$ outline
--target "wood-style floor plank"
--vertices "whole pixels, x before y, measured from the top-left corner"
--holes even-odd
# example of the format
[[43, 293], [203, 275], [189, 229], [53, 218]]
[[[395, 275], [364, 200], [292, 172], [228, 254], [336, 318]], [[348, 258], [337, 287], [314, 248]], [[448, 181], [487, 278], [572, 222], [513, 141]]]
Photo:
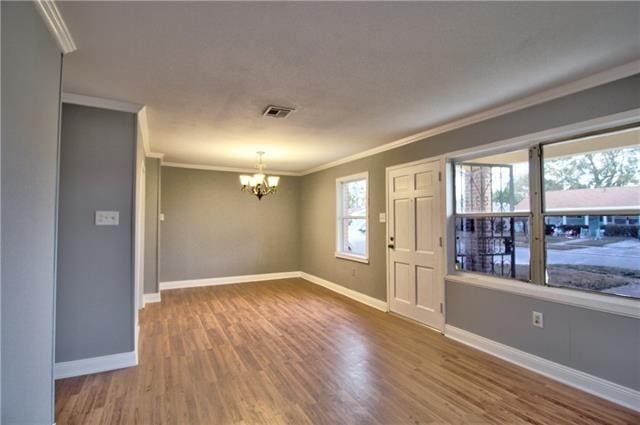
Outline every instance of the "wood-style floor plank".
[[56, 381], [56, 420], [58, 425], [123, 424], [412, 424], [544, 424], [565, 425], [612, 424], [640, 424], [640, 414], [566, 386], [445, 338], [441, 335], [409, 321], [370, 308], [300, 279], [164, 291], [161, 303], [147, 305], [141, 313], [139, 367]]

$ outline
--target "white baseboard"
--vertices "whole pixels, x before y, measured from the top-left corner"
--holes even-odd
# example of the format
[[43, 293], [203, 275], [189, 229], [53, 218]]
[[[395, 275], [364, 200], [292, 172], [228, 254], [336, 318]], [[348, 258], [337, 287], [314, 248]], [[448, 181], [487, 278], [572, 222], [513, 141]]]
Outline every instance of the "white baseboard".
[[144, 294], [143, 297], [143, 308], [146, 304], [150, 303], [154, 303], [161, 302], [161, 294], [162, 293], [158, 292], [156, 293], [152, 293]]
[[[312, 283], [319, 285], [384, 312], [388, 311], [388, 306], [386, 302], [369, 296], [310, 274], [299, 271], [272, 273], [263, 274], [247, 275], [213, 278], [189, 280], [172, 281], [160, 282], [159, 286], [161, 291], [170, 289], [187, 288], [220, 285], [263, 281], [292, 278], [302, 278]], [[144, 294], [144, 300], [145, 304], [152, 301], [148, 301], [146, 297], [157, 296], [157, 301], [160, 301], [160, 293], [156, 294]]]
[[234, 276], [213, 278], [175, 281], [159, 282], [160, 290], [197, 287], [229, 284], [253, 282], [271, 280], [294, 278], [300, 277], [300, 272], [296, 271], [292, 272], [288, 272], [274, 273]]
[[299, 276], [304, 279], [315, 284], [317, 284], [352, 299], [384, 312], [388, 312], [388, 306], [387, 302], [377, 299], [337, 284], [310, 274], [304, 272], [300, 272]]
[[551, 361], [494, 341], [450, 325], [445, 326], [445, 336], [462, 343], [555, 380], [623, 406], [640, 412], [640, 391], [635, 390]]
[[65, 362], [56, 363], [54, 369], [54, 379], [61, 379], [78, 376], [108, 371], [135, 366], [137, 365], [137, 353], [135, 351], [121, 353]]

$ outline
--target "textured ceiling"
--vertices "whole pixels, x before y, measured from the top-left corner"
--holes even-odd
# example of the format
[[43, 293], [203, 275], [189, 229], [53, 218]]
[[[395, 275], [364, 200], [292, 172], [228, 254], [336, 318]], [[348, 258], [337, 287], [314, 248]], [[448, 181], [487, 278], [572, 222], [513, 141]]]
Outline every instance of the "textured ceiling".
[[[269, 168], [294, 171], [304, 170], [408, 136], [432, 126], [640, 58], [640, 3], [336, 3], [308, 3], [64, 2], [59, 6], [79, 49], [65, 58], [64, 91], [116, 99], [147, 105], [151, 149], [165, 154], [166, 161], [247, 168], [255, 163], [255, 151], [264, 149]], [[261, 117], [261, 113], [268, 104], [296, 107], [296, 112], [283, 120]]]

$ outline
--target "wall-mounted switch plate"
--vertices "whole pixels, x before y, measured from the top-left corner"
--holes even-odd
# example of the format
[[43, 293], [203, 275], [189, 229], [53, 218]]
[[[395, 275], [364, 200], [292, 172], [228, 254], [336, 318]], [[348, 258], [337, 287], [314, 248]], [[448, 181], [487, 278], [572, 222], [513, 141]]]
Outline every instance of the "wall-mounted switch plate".
[[543, 313], [542, 313], [534, 311], [532, 313], [532, 325], [536, 327], [543, 328]]
[[165, 216], [164, 213], [160, 213], [159, 215], [159, 219], [160, 221], [164, 221], [165, 220]]
[[95, 211], [95, 225], [100, 226], [119, 226], [119, 211]]
[[386, 223], [386, 213], [379, 213], [379, 222], [382, 223]]

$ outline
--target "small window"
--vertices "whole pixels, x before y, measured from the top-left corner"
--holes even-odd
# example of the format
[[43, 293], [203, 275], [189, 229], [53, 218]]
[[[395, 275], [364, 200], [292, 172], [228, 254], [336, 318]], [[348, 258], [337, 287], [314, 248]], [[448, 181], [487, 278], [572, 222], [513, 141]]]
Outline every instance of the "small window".
[[336, 256], [353, 260], [367, 262], [368, 258], [368, 172], [336, 179], [336, 199], [337, 209]]

